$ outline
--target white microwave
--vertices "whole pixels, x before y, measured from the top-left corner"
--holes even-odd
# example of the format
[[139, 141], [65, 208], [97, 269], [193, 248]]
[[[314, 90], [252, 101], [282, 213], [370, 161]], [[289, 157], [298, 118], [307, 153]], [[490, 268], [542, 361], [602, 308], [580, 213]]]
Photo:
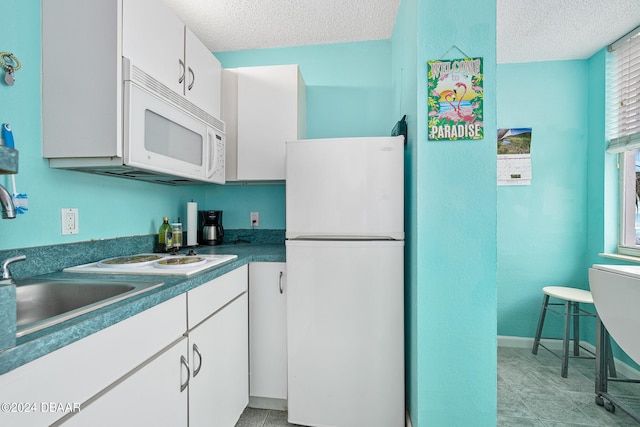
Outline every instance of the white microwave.
[[[225, 182], [225, 123], [216, 118], [135, 66], [127, 58], [123, 58], [121, 73], [117, 74], [119, 90], [112, 92], [109, 86], [98, 85], [98, 91], [85, 89], [71, 79], [61, 82], [53, 77], [43, 82], [43, 157], [48, 158], [50, 167], [76, 170], [170, 185], [189, 185]], [[73, 125], [68, 127], [69, 117], [74, 117]]]
[[205, 112], [125, 60], [124, 80], [123, 139], [123, 153], [124, 163], [129, 167], [206, 182], [223, 184], [225, 180], [225, 144], [224, 123]]

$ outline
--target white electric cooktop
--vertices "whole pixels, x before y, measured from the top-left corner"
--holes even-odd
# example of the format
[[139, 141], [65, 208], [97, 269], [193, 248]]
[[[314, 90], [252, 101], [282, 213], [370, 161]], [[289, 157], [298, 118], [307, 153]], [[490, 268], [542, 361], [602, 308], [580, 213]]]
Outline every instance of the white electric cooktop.
[[229, 261], [236, 259], [238, 255], [179, 255], [157, 254], [137, 254], [139, 255], [124, 256], [106, 259], [100, 261], [67, 268], [62, 271], [77, 273], [118, 274], [141, 275], [169, 275], [188, 276], [200, 272]]

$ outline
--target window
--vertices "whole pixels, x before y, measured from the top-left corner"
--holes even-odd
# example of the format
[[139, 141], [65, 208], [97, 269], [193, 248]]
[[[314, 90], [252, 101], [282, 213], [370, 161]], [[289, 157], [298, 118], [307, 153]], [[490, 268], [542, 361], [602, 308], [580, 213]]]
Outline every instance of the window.
[[639, 198], [640, 187], [639, 183], [640, 177], [640, 149], [627, 150], [620, 154], [621, 158], [620, 165], [620, 181], [621, 185], [620, 190], [620, 229], [619, 252], [640, 255], [640, 252], [630, 251], [628, 249], [640, 249], [640, 196]]
[[620, 159], [620, 217], [619, 226], [620, 230], [619, 247], [619, 252], [640, 256], [640, 27], [609, 46], [609, 55], [607, 67], [607, 132], [609, 140], [608, 152], [619, 153]]

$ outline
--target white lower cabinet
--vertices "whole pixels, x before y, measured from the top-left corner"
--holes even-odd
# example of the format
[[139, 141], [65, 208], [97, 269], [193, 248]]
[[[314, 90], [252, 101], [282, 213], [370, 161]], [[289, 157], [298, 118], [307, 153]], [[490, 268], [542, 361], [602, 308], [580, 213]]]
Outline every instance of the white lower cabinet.
[[287, 397], [287, 345], [286, 290], [286, 264], [274, 262], [256, 262], [249, 265], [249, 331], [250, 353], [250, 406], [259, 408], [276, 409], [286, 409]]
[[189, 333], [192, 377], [189, 384], [189, 427], [233, 427], [248, 404], [248, 342], [247, 338], [248, 318], [248, 298], [246, 292], [231, 303], [220, 310]]
[[[148, 425], [179, 427], [233, 427], [249, 401], [248, 296], [248, 266], [245, 265], [157, 306], [0, 376], [0, 402], [34, 402], [36, 411], [29, 413], [0, 411], [0, 426], [62, 426], [66, 427], [103, 426], [135, 427]], [[41, 410], [41, 404], [70, 405], [71, 411], [50, 407]]]
[[117, 383], [93, 401], [83, 406], [81, 410], [62, 424], [66, 427], [114, 427], [163, 426], [188, 427], [187, 402], [187, 391], [180, 388], [188, 382], [186, 365], [180, 363], [181, 357], [187, 353], [187, 339], [184, 337], [121, 381]]
[[[248, 342], [247, 338], [248, 320], [248, 301], [245, 276], [245, 290], [233, 300], [214, 313], [178, 341], [85, 405], [82, 410], [61, 425], [65, 427], [114, 427], [162, 426], [181, 427], [234, 427], [248, 402]], [[215, 280], [202, 286], [218, 286]]]
[[[86, 402], [153, 357], [183, 335], [186, 328], [186, 296], [183, 294], [46, 355], [0, 376], [0, 402], [14, 402], [16, 407], [0, 412], [0, 426], [25, 427], [47, 426], [71, 413], [78, 414], [67, 410]], [[139, 403], [140, 392], [128, 397]], [[59, 403], [63, 407], [55, 407]]]
[[245, 265], [195, 289], [187, 293], [188, 303], [188, 333], [190, 354], [191, 379], [189, 383], [189, 427], [234, 427], [249, 400], [248, 359], [248, 267]]

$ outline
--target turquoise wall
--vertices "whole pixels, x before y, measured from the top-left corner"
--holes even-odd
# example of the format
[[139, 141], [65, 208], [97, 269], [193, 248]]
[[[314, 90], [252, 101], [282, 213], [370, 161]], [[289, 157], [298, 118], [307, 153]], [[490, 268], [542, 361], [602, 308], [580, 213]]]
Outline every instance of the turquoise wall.
[[[417, 368], [413, 401], [418, 405], [410, 408], [412, 419], [416, 426], [496, 426], [496, 187], [496, 5], [494, 0], [427, 0], [417, 2], [417, 119], [416, 186], [417, 192], [416, 221], [417, 257], [416, 328], [415, 332]], [[484, 69], [484, 139], [477, 141], [427, 141], [427, 91], [426, 82], [427, 60], [444, 58], [452, 59], [466, 56], [456, 49], [446, 55], [453, 46], [473, 57], [482, 57]]]
[[[588, 269], [593, 263], [619, 264], [624, 262], [602, 257], [598, 253], [615, 253], [617, 241], [618, 201], [618, 175], [615, 155], [605, 153], [607, 144], [605, 130], [606, 80], [606, 48], [586, 60], [498, 65], [498, 127], [532, 127], [532, 182], [530, 186], [498, 187], [497, 207], [498, 267], [497, 273], [498, 295], [498, 335], [508, 336], [533, 337], [538, 320], [543, 286], [564, 285], [588, 289]], [[545, 325], [546, 336], [560, 336], [563, 329], [560, 316], [548, 316]], [[586, 322], [581, 329], [581, 339], [595, 344], [595, 322]], [[614, 344], [615, 356], [631, 366], [637, 365]]]
[[[499, 64], [497, 71], [498, 128], [532, 127], [531, 161], [532, 173], [531, 186], [501, 186], [497, 188], [498, 306], [498, 335], [531, 337], [535, 334], [544, 286], [563, 285], [588, 289], [587, 271], [584, 266], [587, 237], [587, 151], [589, 88], [587, 61], [555, 61], [519, 64]], [[550, 316], [545, 327], [552, 328], [555, 321], [560, 335], [561, 319], [557, 316]]]

